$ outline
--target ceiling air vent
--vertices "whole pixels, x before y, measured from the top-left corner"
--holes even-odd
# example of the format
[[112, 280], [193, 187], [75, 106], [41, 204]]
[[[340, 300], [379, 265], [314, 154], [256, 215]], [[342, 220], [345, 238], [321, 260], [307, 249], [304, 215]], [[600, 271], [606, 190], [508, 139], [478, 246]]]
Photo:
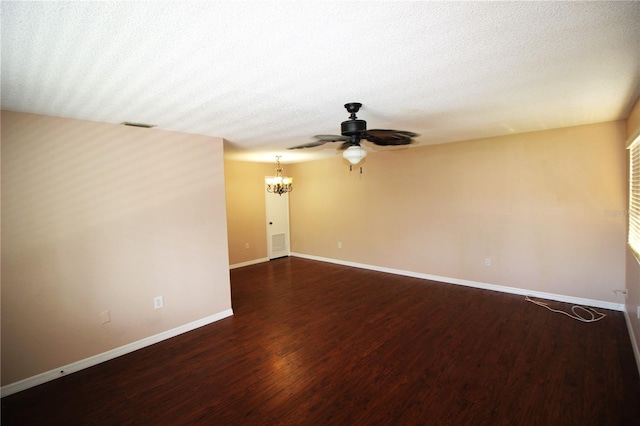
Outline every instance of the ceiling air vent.
[[157, 126], [155, 125], [147, 124], [143, 123], [131, 122], [124, 122], [120, 124], [122, 124], [126, 126], [130, 126], [144, 128], [151, 128]]

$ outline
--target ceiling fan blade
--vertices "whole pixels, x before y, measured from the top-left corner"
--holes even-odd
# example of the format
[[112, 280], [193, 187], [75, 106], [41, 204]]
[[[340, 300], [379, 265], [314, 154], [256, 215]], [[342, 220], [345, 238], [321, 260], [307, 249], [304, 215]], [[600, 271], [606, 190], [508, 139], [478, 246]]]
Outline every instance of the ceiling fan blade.
[[315, 138], [326, 142], [347, 141], [351, 139], [349, 136], [335, 135], [316, 135]]
[[413, 132], [398, 130], [377, 129], [373, 129], [367, 131], [363, 138], [377, 145], [386, 146], [407, 145], [413, 143], [412, 138], [420, 135]]
[[328, 142], [332, 142], [349, 141], [352, 139], [348, 136], [334, 135], [316, 135], [315, 138], [319, 140], [312, 142], [296, 146], [287, 149], [295, 149], [310, 148], [322, 145]]
[[368, 134], [372, 134], [379, 137], [388, 134], [395, 134], [404, 135], [409, 137], [412, 138], [420, 136], [420, 134], [408, 131], [401, 130], [379, 129], [372, 129], [367, 131]]
[[310, 148], [322, 145], [328, 142], [329, 141], [325, 141], [319, 140], [317, 141], [316, 141], [300, 145], [292, 147], [286, 148], [290, 150], [297, 149]]
[[354, 144], [350, 142], [343, 142], [340, 147], [339, 150], [345, 150]]

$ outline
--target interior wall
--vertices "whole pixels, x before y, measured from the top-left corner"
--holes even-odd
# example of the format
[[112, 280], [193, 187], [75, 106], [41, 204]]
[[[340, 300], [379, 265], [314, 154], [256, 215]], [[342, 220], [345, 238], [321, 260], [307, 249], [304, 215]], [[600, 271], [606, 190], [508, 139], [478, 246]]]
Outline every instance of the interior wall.
[[627, 137], [630, 137], [640, 131], [640, 98], [638, 98], [635, 103], [631, 110], [627, 119]]
[[265, 177], [274, 175], [275, 164], [233, 161], [225, 160], [225, 182], [227, 198], [226, 205], [228, 229], [228, 240], [229, 262], [231, 266], [262, 259], [267, 259], [268, 255], [265, 204], [265, 192], [264, 181]]
[[[627, 246], [626, 253], [626, 283], [627, 295], [625, 303], [625, 308], [627, 312], [631, 331], [635, 338], [636, 344], [640, 344], [640, 320], [638, 317], [638, 310], [640, 306], [640, 261], [636, 258], [631, 250]], [[628, 139], [640, 133], [640, 97], [632, 109], [627, 120], [627, 127], [626, 132]], [[640, 355], [636, 346], [636, 356], [640, 369]]]
[[363, 163], [363, 173], [349, 171], [348, 163], [341, 158], [295, 164], [289, 168], [296, 181], [296, 194], [290, 201], [292, 252], [426, 274], [616, 303], [622, 303], [612, 291], [625, 286], [625, 221], [626, 198], [625, 121], [598, 124], [401, 150], [370, 153]]
[[[222, 139], [181, 133], [3, 111], [2, 118], [2, 385], [8, 384], [231, 309], [226, 223]], [[164, 296], [164, 308], [154, 309], [153, 298]]]

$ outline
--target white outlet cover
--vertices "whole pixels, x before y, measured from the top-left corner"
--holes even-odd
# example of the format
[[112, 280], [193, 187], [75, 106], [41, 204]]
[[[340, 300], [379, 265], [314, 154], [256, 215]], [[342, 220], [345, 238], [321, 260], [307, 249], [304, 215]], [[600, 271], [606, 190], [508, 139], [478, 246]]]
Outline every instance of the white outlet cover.
[[163, 307], [163, 296], [159, 296], [154, 298], [154, 309], [158, 309]]

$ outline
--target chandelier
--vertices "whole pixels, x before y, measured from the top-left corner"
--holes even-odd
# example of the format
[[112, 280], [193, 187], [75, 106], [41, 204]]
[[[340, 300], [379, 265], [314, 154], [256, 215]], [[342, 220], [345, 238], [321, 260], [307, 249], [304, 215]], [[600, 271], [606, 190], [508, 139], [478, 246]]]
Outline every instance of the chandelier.
[[285, 193], [291, 192], [293, 189], [292, 185], [293, 179], [289, 177], [285, 177], [281, 175], [283, 169], [280, 164], [279, 160], [281, 156], [276, 156], [277, 162], [277, 167], [275, 168], [276, 174], [275, 176], [266, 178], [267, 192], [276, 194], [281, 195]]

